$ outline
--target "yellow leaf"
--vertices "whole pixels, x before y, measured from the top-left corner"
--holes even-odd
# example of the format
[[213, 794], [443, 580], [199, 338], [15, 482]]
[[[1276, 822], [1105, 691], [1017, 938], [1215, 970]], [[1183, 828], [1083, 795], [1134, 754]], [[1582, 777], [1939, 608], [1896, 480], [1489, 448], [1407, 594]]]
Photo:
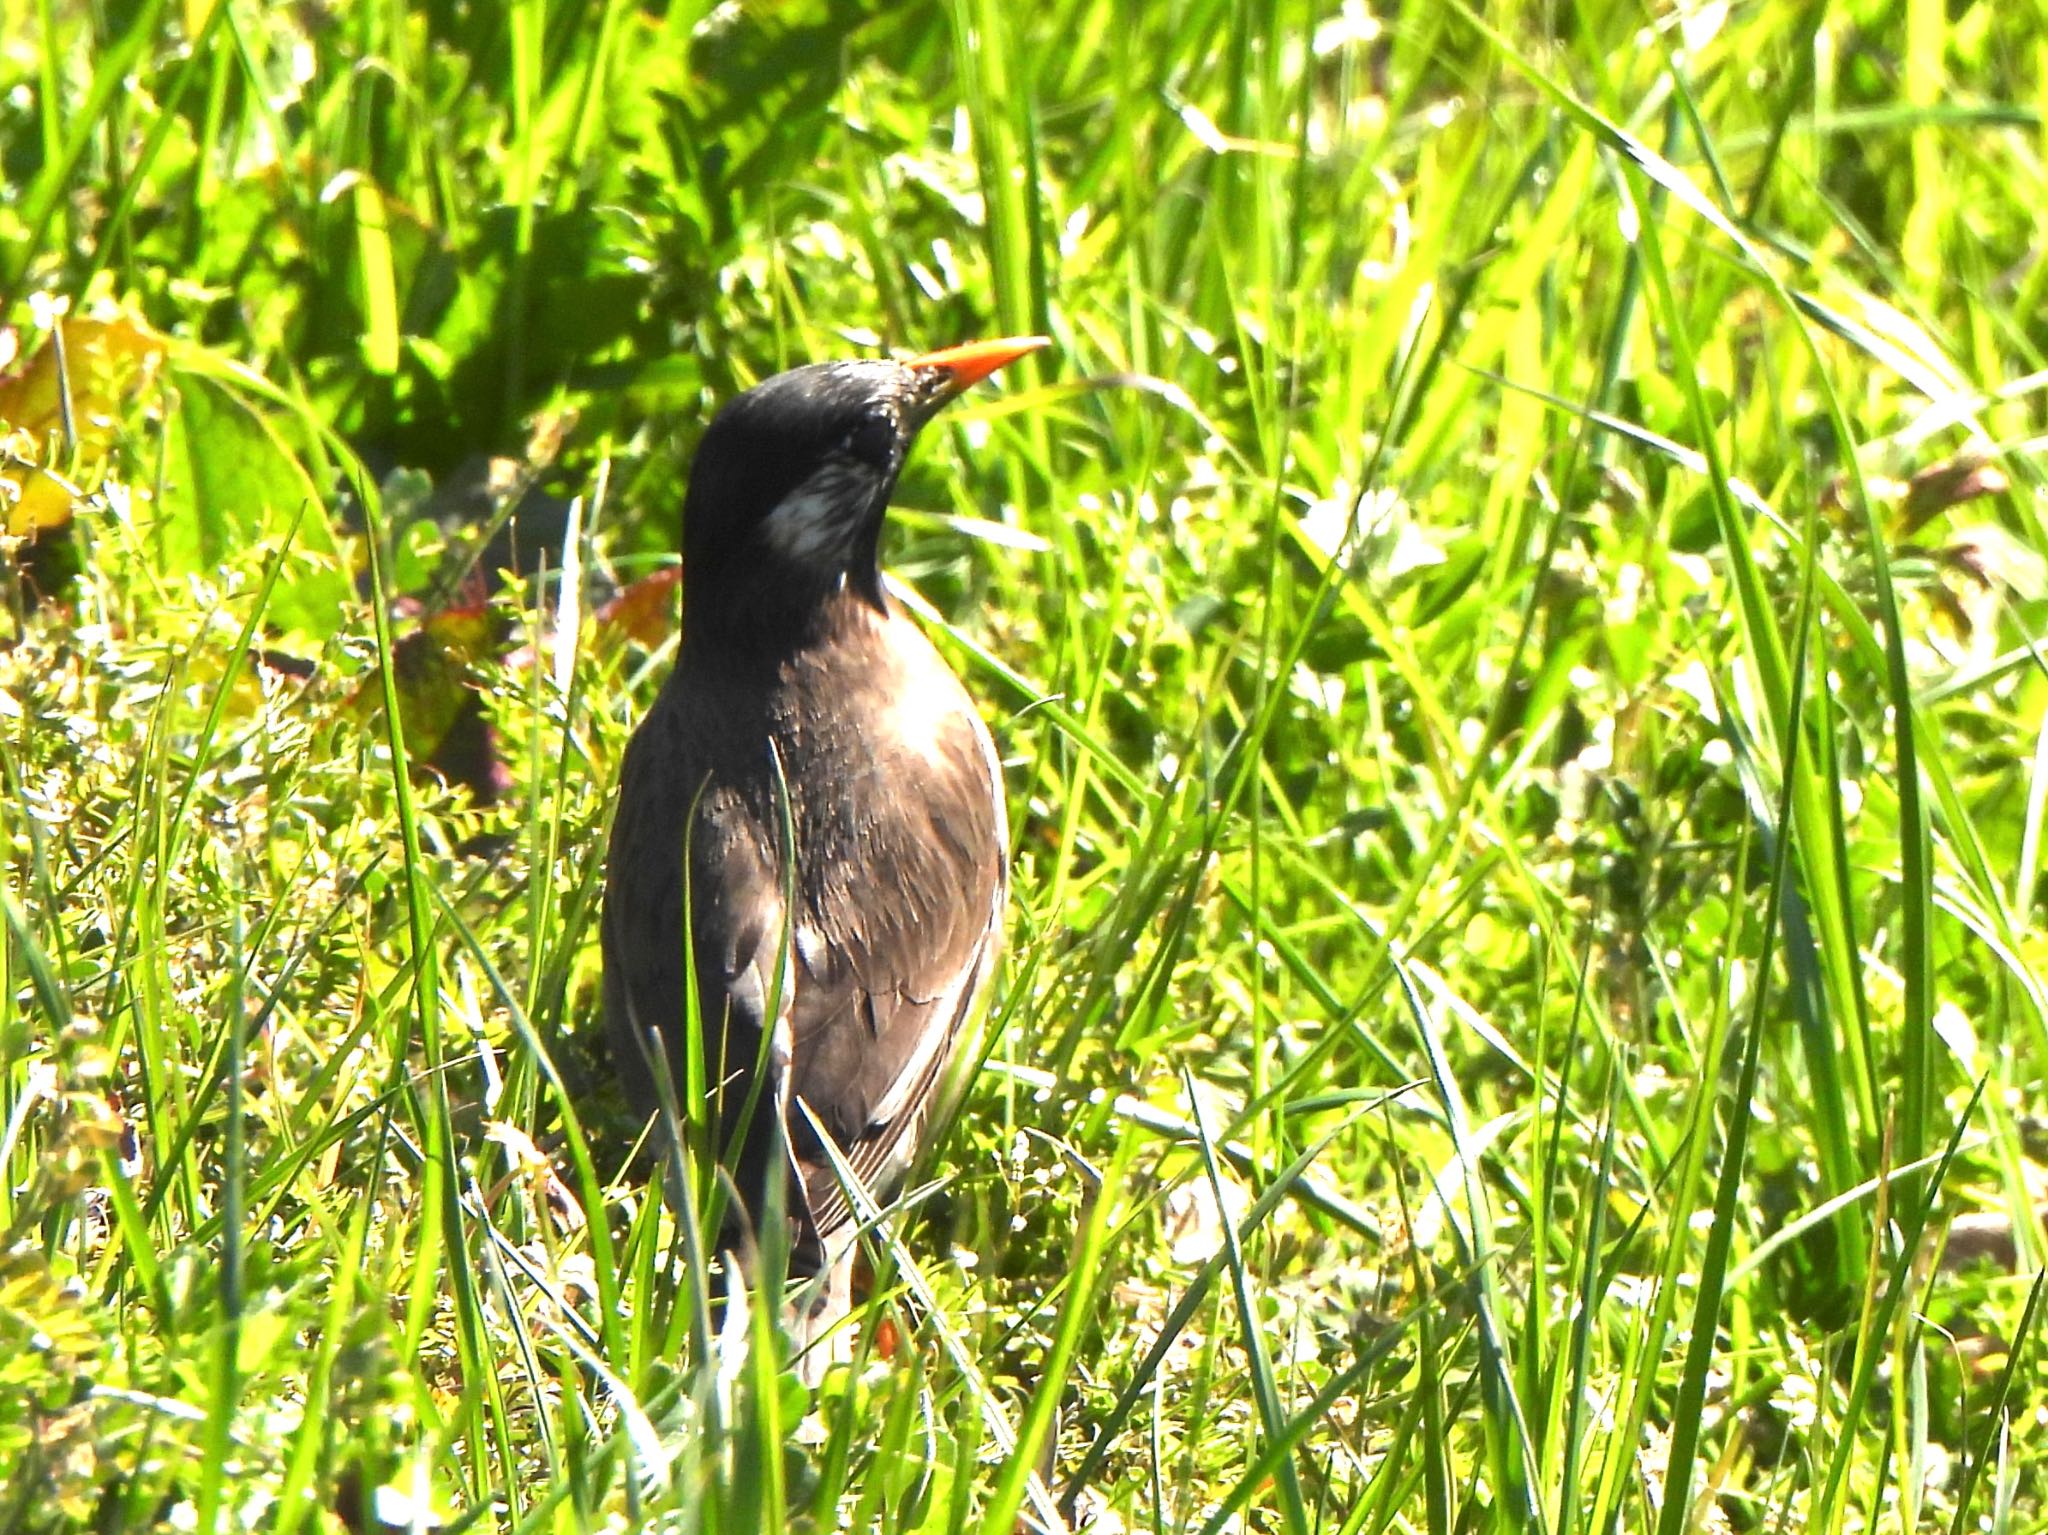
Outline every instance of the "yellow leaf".
[[112, 446], [112, 431], [123, 403], [153, 378], [165, 355], [167, 341], [136, 315], [113, 309], [103, 316], [59, 320], [59, 333], [48, 337], [18, 372], [0, 380], [0, 433], [25, 432], [39, 444], [53, 443], [63, 427], [63, 400], [68, 386], [75, 446], [88, 456], [101, 456]]
[[0, 510], [4, 510], [4, 531], [11, 537], [29, 537], [64, 526], [70, 519], [82, 492], [59, 475], [30, 465], [10, 464], [0, 457]]

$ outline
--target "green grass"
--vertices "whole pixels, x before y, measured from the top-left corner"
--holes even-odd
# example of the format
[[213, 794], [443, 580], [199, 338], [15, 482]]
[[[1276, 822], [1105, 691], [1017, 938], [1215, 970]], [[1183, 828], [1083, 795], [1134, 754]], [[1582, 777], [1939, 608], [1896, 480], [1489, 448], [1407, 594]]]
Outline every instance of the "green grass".
[[[2048, 1154], [2044, 497], [2048, 8], [1983, 4], [1331, 8], [1120, 4], [416, 6], [0, 0], [0, 316], [19, 343], [0, 380], [11, 553], [0, 686], [6, 929], [0, 997], [0, 1529], [705, 1529], [1276, 1531], [2034, 1530], [2048, 1505], [2037, 1287]], [[938, 1155], [871, 1233], [885, 1346], [811, 1398], [783, 1368], [767, 1302], [708, 1305], [697, 1226], [666, 1209], [651, 1164], [608, 1081], [594, 928], [608, 808], [625, 739], [666, 669], [660, 634], [604, 603], [672, 562], [689, 449], [717, 401], [794, 361], [1042, 330], [1056, 343], [930, 431], [904, 481], [888, 562], [991, 718], [1010, 778], [1015, 893], [987, 1060]], [[495, 734], [495, 794], [438, 775], [475, 699]]]

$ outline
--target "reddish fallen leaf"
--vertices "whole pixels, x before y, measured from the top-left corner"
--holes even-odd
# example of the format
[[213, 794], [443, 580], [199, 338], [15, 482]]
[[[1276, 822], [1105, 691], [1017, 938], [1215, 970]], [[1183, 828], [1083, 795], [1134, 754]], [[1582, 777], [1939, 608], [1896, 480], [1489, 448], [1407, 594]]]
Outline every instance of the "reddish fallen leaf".
[[[467, 786], [480, 804], [495, 804], [511, 786], [512, 779], [498, 749], [496, 734], [483, 707], [474, 670], [480, 662], [502, 651], [509, 631], [504, 610], [482, 603], [430, 614], [393, 641], [397, 697], [408, 750], [416, 762], [450, 782]], [[358, 685], [348, 707], [365, 724], [380, 716], [383, 697], [382, 681], [372, 672]]]
[[902, 1336], [893, 1318], [885, 1317], [878, 1322], [875, 1332], [872, 1351], [874, 1356], [884, 1361], [890, 1361], [894, 1359], [902, 1347]]
[[597, 617], [601, 627], [623, 635], [646, 648], [653, 649], [664, 643], [675, 632], [681, 573], [679, 566], [670, 566], [629, 584], [615, 597], [598, 610]]

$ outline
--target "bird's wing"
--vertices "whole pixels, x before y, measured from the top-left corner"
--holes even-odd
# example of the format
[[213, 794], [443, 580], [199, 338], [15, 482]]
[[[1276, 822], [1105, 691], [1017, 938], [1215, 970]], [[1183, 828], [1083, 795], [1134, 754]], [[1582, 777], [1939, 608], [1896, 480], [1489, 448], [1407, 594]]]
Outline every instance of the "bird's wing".
[[814, 1142], [821, 1127], [862, 1182], [881, 1184], [911, 1160], [952, 1052], [966, 1030], [999, 948], [1005, 892], [1005, 828], [993, 750], [977, 716], [963, 710], [932, 738], [933, 765], [948, 771], [917, 780], [964, 786], [971, 792], [891, 797], [835, 828], [831, 846], [800, 851], [801, 915], [792, 934], [796, 984], [792, 1028], [792, 1093], [810, 1113], [791, 1108], [790, 1131], [814, 1231], [822, 1238], [850, 1223], [853, 1213], [832, 1162]]
[[[748, 1200], [756, 1199], [774, 1137], [762, 1133], [776, 1116], [776, 1082], [766, 1082], [742, 1128], [756, 1066], [766, 1057], [772, 1069], [787, 1061], [787, 1026], [795, 982], [786, 945], [783, 885], [746, 809], [730, 791], [712, 783], [687, 729], [670, 730], [653, 717], [629, 746], [611, 841], [602, 930], [605, 1010], [616, 1063], [636, 1107], [645, 1114], [658, 1103], [649, 1044], [657, 1031], [667, 1048], [667, 1068], [680, 1101], [688, 1075], [687, 958], [694, 952], [706, 1083], [727, 1138], [744, 1127], [746, 1146], [728, 1155]], [[690, 912], [685, 922], [685, 851]]]

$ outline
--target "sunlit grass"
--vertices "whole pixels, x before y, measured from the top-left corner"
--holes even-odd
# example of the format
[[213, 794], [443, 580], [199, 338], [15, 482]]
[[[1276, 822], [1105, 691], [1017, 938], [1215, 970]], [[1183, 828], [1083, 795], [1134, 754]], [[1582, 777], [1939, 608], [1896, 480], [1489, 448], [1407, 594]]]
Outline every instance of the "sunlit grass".
[[[866, 16], [846, 8], [100, 6], [0, 4], [0, 301], [24, 359], [0, 370], [15, 517], [77, 515], [20, 551], [0, 672], [8, 870], [0, 1080], [0, 1522], [11, 1527], [690, 1528], [1328, 1530], [2035, 1527], [2043, 1495], [2034, 1299], [2048, 1011], [2039, 928], [2044, 605], [2038, 8], [1422, 8], [957, 4]], [[810, 1398], [785, 1371], [760, 1297], [716, 1308], [659, 1177], [612, 1087], [597, 1019], [595, 916], [619, 753], [665, 670], [669, 568], [689, 447], [717, 400], [795, 360], [1041, 330], [1056, 344], [928, 433], [904, 481], [888, 562], [989, 715], [1010, 781], [1015, 899], [984, 1065], [945, 1144], [875, 1229], [861, 1365]]]

